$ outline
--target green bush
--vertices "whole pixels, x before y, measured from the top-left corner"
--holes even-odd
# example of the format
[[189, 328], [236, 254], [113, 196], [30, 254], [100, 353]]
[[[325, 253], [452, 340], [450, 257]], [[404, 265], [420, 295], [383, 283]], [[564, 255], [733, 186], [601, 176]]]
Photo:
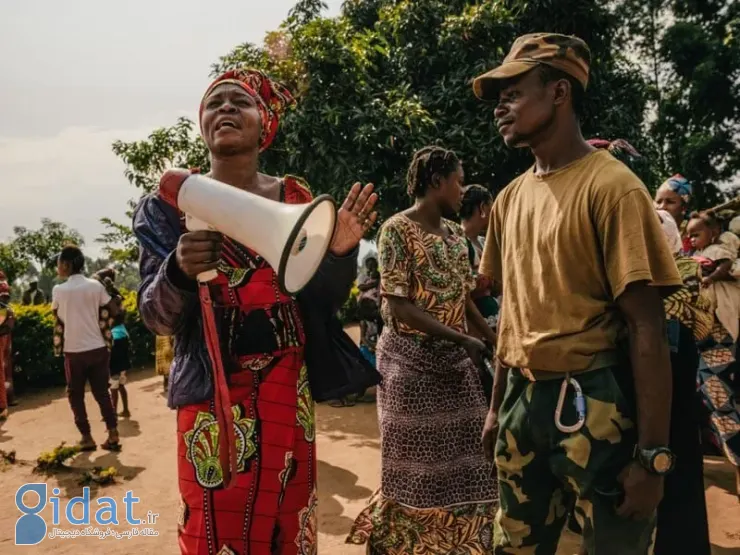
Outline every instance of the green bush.
[[[15, 354], [14, 385], [20, 391], [29, 388], [41, 388], [65, 384], [63, 358], [54, 356], [52, 346], [54, 319], [50, 304], [35, 306], [12, 305], [17, 319], [13, 335], [13, 350]], [[154, 337], [141, 321], [136, 304], [136, 291], [122, 291], [124, 298], [125, 324], [130, 336], [130, 351], [131, 363], [134, 368], [150, 365], [154, 359]]]
[[50, 304], [34, 306], [12, 305], [17, 320], [12, 335], [14, 357], [14, 386], [19, 392], [29, 387], [46, 387], [65, 384], [63, 358], [54, 356], [52, 343], [54, 319]]
[[130, 351], [131, 363], [134, 368], [137, 368], [150, 365], [154, 362], [155, 338], [153, 334], [149, 331], [141, 320], [137, 305], [137, 295], [135, 291], [129, 291], [121, 290], [124, 297], [123, 308], [125, 312], [125, 325], [130, 336]]

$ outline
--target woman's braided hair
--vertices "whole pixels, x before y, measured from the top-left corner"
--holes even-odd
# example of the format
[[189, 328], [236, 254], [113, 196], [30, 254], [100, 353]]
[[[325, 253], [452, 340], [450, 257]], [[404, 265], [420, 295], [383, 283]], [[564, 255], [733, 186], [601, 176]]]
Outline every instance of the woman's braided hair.
[[437, 146], [427, 146], [417, 151], [414, 155], [407, 173], [407, 192], [410, 197], [423, 197], [426, 193], [433, 180], [435, 174], [445, 178], [458, 168], [460, 163], [458, 157], [453, 151]]
[[482, 205], [494, 202], [493, 201], [493, 197], [490, 191], [481, 185], [475, 184], [467, 186], [464, 190], [461, 208], [459, 212], [460, 218], [464, 220], [471, 218], [478, 208], [479, 209]]

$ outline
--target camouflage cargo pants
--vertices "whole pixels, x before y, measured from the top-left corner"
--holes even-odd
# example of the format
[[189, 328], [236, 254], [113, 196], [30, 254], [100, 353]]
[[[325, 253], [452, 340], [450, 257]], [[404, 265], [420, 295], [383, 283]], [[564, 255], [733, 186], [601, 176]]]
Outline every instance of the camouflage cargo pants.
[[[554, 420], [562, 379], [531, 382], [515, 369], [510, 372], [505, 398], [499, 413], [500, 432], [496, 447], [496, 462], [499, 476], [500, 508], [496, 520], [494, 555], [554, 555], [569, 512], [575, 502], [575, 515], [583, 530], [583, 542], [590, 555], [649, 555], [652, 551], [655, 521], [639, 521], [623, 519], [616, 514], [616, 507], [622, 500], [622, 491], [616, 477], [630, 461], [636, 435], [634, 423], [635, 404], [630, 379], [629, 368], [603, 368], [575, 376], [586, 398], [587, 411], [585, 425], [577, 432], [568, 434], [557, 430]], [[561, 422], [568, 425], [576, 422], [573, 387], [569, 387]]]

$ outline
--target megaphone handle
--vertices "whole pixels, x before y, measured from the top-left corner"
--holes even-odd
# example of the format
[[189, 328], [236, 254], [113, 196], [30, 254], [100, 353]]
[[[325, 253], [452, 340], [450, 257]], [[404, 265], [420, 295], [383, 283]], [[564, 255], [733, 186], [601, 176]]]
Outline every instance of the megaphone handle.
[[205, 272], [200, 273], [197, 278], [200, 283], [206, 283], [216, 278], [218, 274], [217, 270], [213, 269]]
[[[207, 223], [196, 218], [186, 213], [186, 227], [189, 231], [206, 230], [214, 230], [214, 228]], [[200, 283], [206, 283], [216, 278], [218, 274], [216, 269], [203, 272], [196, 277]]]

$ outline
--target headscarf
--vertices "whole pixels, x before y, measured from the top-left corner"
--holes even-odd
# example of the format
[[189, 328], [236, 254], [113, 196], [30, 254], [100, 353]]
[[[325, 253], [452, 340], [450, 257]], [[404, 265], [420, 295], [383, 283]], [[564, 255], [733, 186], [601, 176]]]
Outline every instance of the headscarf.
[[591, 146], [599, 149], [603, 149], [607, 150], [613, 154], [619, 154], [624, 151], [630, 156], [634, 158], [640, 158], [641, 155], [630, 143], [623, 139], [617, 139], [613, 141], [604, 140], [604, 139], [593, 138], [587, 141]]
[[664, 182], [661, 186], [661, 188], [668, 188], [680, 196], [684, 202], [684, 204], [689, 204], [691, 200], [693, 192], [693, 188], [686, 178], [679, 174], [676, 174]]
[[243, 68], [226, 72], [217, 78], [207, 89], [201, 101], [199, 113], [199, 119], [201, 121], [206, 99], [217, 86], [228, 83], [240, 86], [251, 96], [256, 100], [261, 119], [260, 153], [268, 148], [276, 135], [281, 115], [296, 102], [286, 87], [280, 83], [271, 79], [261, 71], [247, 68]]
[[677, 225], [673, 217], [666, 210], [656, 210], [661, 220], [661, 225], [662, 229], [672, 253], [674, 256], [679, 253], [682, 247], [682, 239]]

